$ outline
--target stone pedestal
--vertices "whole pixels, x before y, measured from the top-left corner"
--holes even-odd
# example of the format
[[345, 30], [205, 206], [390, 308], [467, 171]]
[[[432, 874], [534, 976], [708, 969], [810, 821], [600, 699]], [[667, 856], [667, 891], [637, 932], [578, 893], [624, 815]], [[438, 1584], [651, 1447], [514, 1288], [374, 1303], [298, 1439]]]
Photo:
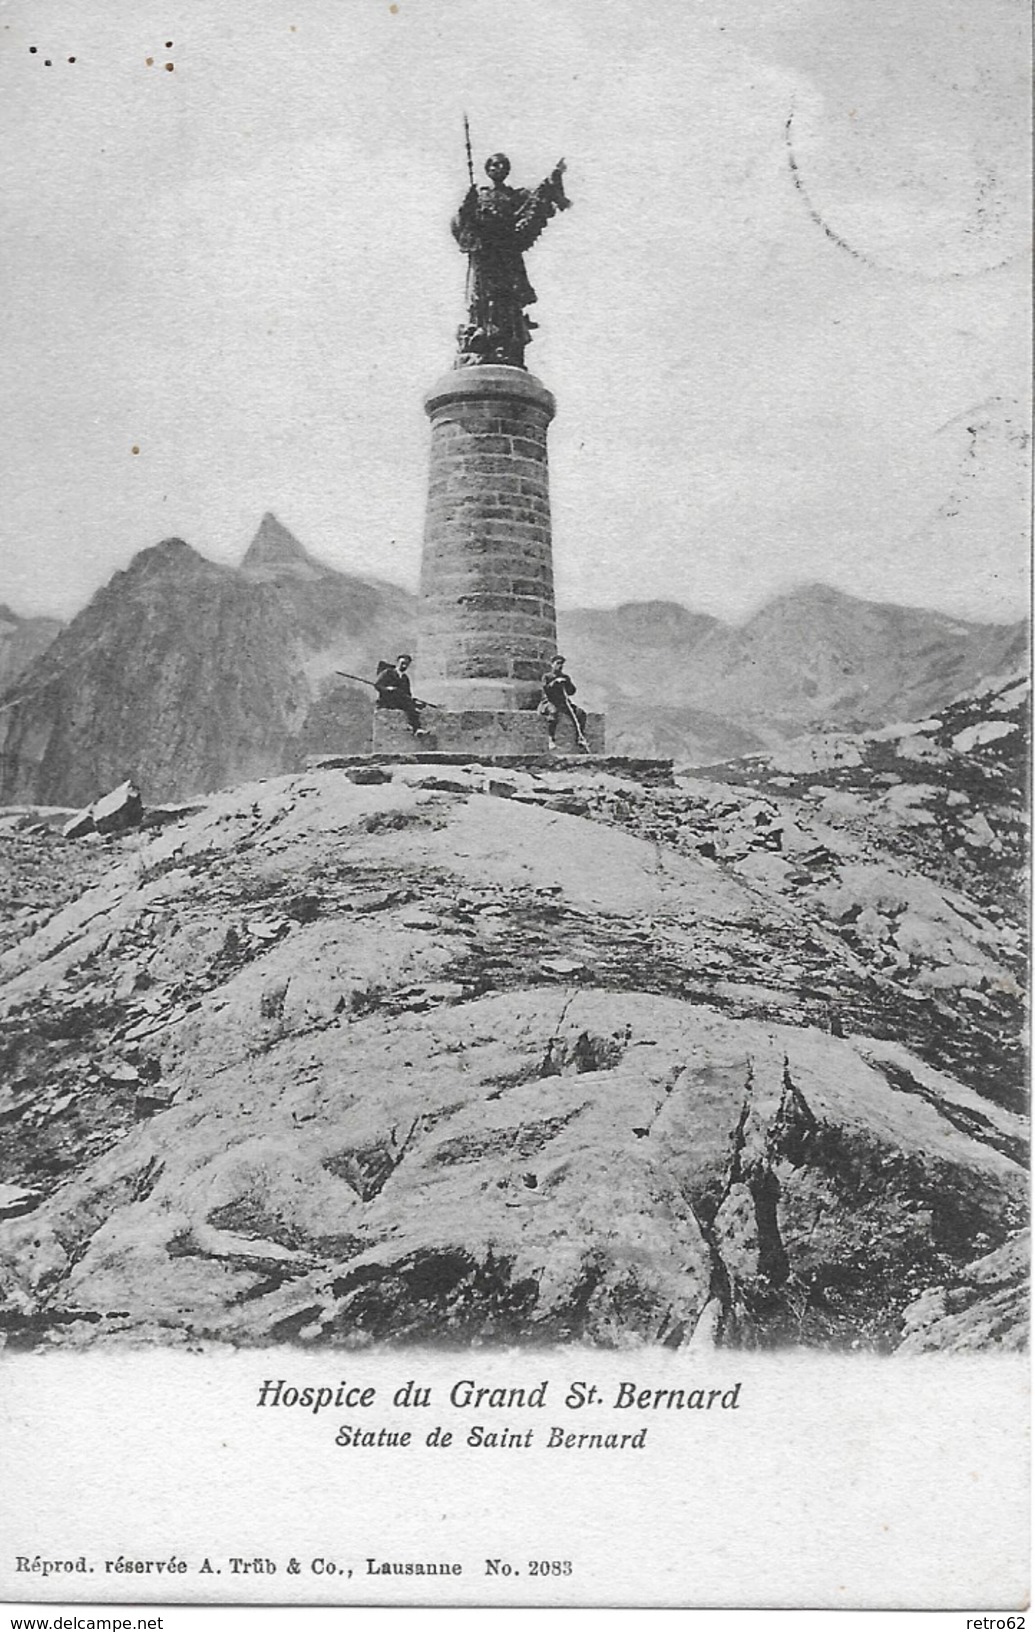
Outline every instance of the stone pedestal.
[[[546, 721], [534, 711], [476, 709], [445, 711], [428, 709], [424, 717], [430, 734], [417, 738], [410, 731], [404, 715], [397, 710], [376, 710], [374, 716], [373, 753], [401, 757], [436, 754], [500, 757], [514, 756], [527, 757], [550, 753]], [[600, 714], [589, 714], [584, 733], [592, 754], [604, 753], [604, 717]], [[559, 720], [556, 738], [558, 754], [575, 754], [585, 752], [578, 748], [571, 721]]]
[[519, 710], [538, 701], [540, 681], [556, 648], [546, 430], [554, 413], [554, 397], [536, 378], [520, 368], [486, 365], [456, 369], [437, 383], [424, 400], [431, 423], [430, 475], [422, 567], [416, 690], [453, 710]]
[[[375, 716], [374, 751], [534, 755], [549, 751], [546, 724], [536, 713], [542, 679], [557, 649], [546, 433], [555, 410], [553, 395], [525, 369], [498, 365], [474, 365], [453, 370], [429, 391], [424, 403], [431, 422], [430, 472], [423, 553], [414, 692], [442, 706], [424, 715], [433, 736], [414, 740], [401, 717], [384, 710]], [[585, 732], [594, 753], [604, 751], [603, 716], [592, 715]], [[558, 729], [558, 750], [577, 752], [572, 724], [563, 720]]]

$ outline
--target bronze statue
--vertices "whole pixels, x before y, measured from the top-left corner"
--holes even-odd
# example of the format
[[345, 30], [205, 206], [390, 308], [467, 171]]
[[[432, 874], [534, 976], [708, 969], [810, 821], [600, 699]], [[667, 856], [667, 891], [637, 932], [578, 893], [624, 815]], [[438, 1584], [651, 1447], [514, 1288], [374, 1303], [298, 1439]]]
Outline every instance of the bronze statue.
[[524, 350], [536, 325], [526, 316], [526, 308], [538, 299], [525, 271], [523, 253], [535, 242], [549, 219], [570, 206], [563, 189], [565, 162], [562, 158], [548, 177], [531, 191], [506, 185], [511, 163], [505, 154], [495, 153], [484, 164], [491, 186], [475, 186], [468, 145], [470, 188], [452, 223], [452, 232], [461, 250], [468, 255], [467, 322], [458, 329], [458, 366], [492, 363], [524, 368]]

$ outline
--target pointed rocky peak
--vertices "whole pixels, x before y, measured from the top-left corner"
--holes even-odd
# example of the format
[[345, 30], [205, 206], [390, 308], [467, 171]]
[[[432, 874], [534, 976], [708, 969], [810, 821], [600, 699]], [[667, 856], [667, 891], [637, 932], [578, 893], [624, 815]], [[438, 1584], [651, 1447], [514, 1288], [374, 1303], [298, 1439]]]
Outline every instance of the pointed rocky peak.
[[286, 576], [312, 578], [321, 576], [325, 569], [309, 555], [303, 546], [271, 511], [264, 514], [257, 531], [241, 563], [241, 570], [252, 577], [267, 578]]

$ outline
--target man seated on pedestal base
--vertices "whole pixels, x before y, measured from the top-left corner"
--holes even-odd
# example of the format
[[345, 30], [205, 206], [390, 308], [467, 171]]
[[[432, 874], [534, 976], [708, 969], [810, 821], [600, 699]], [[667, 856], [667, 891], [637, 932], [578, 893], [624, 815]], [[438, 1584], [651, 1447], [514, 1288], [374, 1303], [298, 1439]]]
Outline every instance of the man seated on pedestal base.
[[578, 746], [586, 750], [589, 746], [584, 734], [587, 717], [586, 712], [570, 701], [576, 690], [575, 682], [564, 672], [565, 657], [558, 655], [552, 659], [550, 670], [543, 676], [542, 684], [543, 696], [538, 708], [539, 714], [547, 720], [549, 744], [550, 750], [556, 750], [556, 734], [558, 721], [563, 718], [569, 719], [574, 727]]
[[377, 676], [374, 685], [378, 694], [375, 706], [380, 709], [395, 709], [405, 713], [412, 733], [418, 737], [428, 736], [429, 732], [422, 725], [421, 712], [426, 704], [412, 695], [408, 671], [412, 663], [411, 654], [403, 653], [398, 656], [394, 665], [386, 662], [379, 663]]

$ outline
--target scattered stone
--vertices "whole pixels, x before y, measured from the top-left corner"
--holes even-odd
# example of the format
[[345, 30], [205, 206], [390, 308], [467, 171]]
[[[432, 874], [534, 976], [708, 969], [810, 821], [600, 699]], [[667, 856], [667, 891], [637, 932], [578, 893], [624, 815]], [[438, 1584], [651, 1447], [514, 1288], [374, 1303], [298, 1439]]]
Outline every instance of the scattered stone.
[[100, 834], [113, 834], [141, 824], [143, 809], [140, 792], [131, 779], [127, 780], [95, 803], [92, 808], [93, 825]]
[[991, 707], [994, 711], [1001, 712], [1021, 707], [1026, 700], [1030, 687], [1030, 682], [1025, 679], [991, 702]]
[[117, 1000], [124, 1001], [132, 996], [143, 973], [141, 965], [135, 964], [129, 966], [120, 976], [114, 987], [114, 995]]
[[0, 1219], [16, 1218], [35, 1210], [41, 1203], [44, 1195], [38, 1190], [0, 1183]]
[[250, 920], [246, 925], [247, 932], [254, 938], [265, 942], [269, 942], [277, 939], [290, 929], [290, 920], [283, 918], [268, 920]]
[[438, 982], [415, 987], [407, 988], [399, 994], [402, 1007], [411, 1011], [421, 1012], [436, 1004], [459, 1001], [464, 995], [464, 988], [459, 982]]
[[824, 789], [820, 797], [825, 812], [838, 815], [855, 816], [864, 813], [868, 807], [868, 802], [864, 796], [857, 792], [834, 788]]
[[426, 775], [414, 780], [410, 784], [425, 790], [465, 794], [472, 792], [471, 781], [462, 781], [455, 777], [447, 777], [432, 775]]
[[62, 829], [62, 836], [69, 839], [80, 838], [94, 831], [93, 813], [90, 806], [78, 812], [65, 823]]
[[985, 848], [993, 846], [998, 837], [983, 813], [979, 812], [971, 816], [961, 826], [961, 834], [965, 844], [978, 848]]
[[369, 765], [351, 766], [345, 770], [346, 779], [356, 785], [375, 785], [389, 783], [392, 779], [391, 773], [381, 765], [373, 764]]
[[137, 1109], [147, 1113], [168, 1108], [173, 1102], [177, 1093], [177, 1086], [161, 1082], [140, 1083], [136, 1094]]
[[962, 753], [968, 752], [977, 746], [985, 745], [1008, 736], [1018, 729], [1017, 722], [986, 720], [976, 723], [966, 728], [952, 738], [952, 748], [956, 751]]
[[85, 837], [95, 833], [104, 835], [121, 832], [141, 824], [143, 817], [143, 808], [139, 790], [130, 779], [91, 805], [76, 813], [62, 827], [62, 836], [71, 839]]
[[922, 735], [905, 739], [898, 744], [898, 757], [905, 760], [933, 763], [945, 763], [949, 757], [949, 751], [941, 747], [928, 737]]
[[767, 884], [777, 889], [781, 888], [788, 879], [792, 871], [791, 865], [775, 852], [767, 850], [754, 850], [733, 862], [735, 870], [741, 875]]
[[936, 796], [938, 790], [929, 784], [906, 783], [891, 788], [886, 797], [886, 807], [897, 819], [911, 824], [932, 825], [935, 821], [935, 816], [931, 811], [921, 807]]
[[539, 967], [546, 972], [562, 976], [569, 976], [582, 972], [585, 968], [585, 964], [578, 961], [561, 957], [549, 957], [541, 960]]
[[136, 1084], [139, 1080], [139, 1073], [137, 1069], [123, 1060], [119, 1060], [110, 1065], [103, 1068], [105, 1078], [110, 1082], [126, 1084]]
[[891, 929], [890, 921], [871, 907], [866, 907], [856, 918], [852, 927], [860, 939], [877, 944], [881, 943], [889, 937]]
[[320, 897], [314, 893], [304, 892], [290, 899], [287, 905], [287, 912], [294, 921], [303, 924], [314, 922], [320, 916], [321, 904]]

